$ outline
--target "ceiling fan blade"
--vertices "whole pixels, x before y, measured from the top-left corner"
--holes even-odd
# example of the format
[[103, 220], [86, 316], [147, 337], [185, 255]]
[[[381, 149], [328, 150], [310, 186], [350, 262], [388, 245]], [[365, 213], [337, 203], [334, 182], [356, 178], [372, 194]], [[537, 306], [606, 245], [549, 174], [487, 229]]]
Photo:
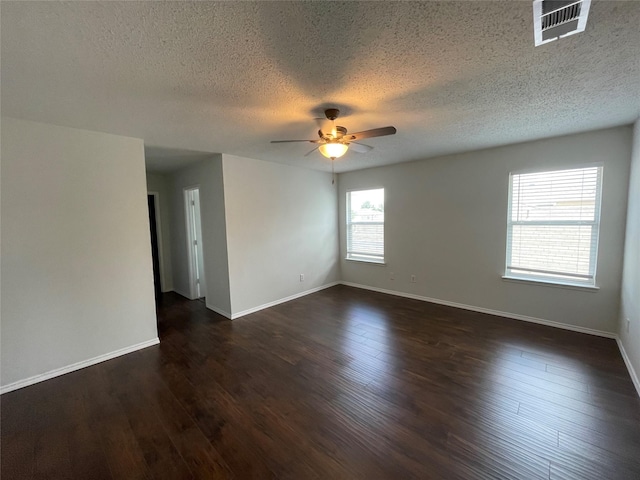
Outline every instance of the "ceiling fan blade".
[[357, 143], [353, 141], [349, 143], [349, 149], [352, 150], [357, 153], [366, 153], [372, 150], [374, 148], [373, 147], [363, 144]]
[[306, 157], [308, 156], [317, 150], [318, 150], [319, 146], [315, 148], [310, 151], [303, 156]]
[[367, 138], [391, 135], [395, 134], [397, 131], [395, 127], [391, 126], [386, 127], [378, 128], [355, 133], [348, 134], [343, 137], [345, 140], [350, 141], [359, 140]]
[[278, 140], [276, 141], [272, 141], [269, 143], [285, 143], [300, 142], [304, 142], [317, 143], [320, 141], [316, 140]]

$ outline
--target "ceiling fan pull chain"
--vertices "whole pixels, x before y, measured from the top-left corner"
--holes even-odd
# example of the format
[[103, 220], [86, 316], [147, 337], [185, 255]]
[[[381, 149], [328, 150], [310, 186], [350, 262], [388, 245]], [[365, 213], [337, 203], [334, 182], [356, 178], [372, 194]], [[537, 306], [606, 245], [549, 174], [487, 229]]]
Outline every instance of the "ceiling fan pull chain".
[[332, 169], [332, 185], [336, 184], [335, 183], [335, 175], [334, 166], [335, 160], [332, 159], [331, 161]]

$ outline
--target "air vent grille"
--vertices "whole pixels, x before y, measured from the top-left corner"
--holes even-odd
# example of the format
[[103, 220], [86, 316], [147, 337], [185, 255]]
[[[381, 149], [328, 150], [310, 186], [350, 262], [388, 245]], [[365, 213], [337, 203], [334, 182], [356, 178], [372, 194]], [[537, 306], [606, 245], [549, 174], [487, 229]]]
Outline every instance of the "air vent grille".
[[550, 28], [558, 26], [567, 22], [575, 20], [579, 17], [582, 1], [575, 3], [551, 12], [549, 13], [543, 13], [542, 20], [542, 30], [544, 31]]
[[590, 6], [591, 0], [534, 0], [533, 4], [534, 22], [535, 45], [537, 46], [577, 33], [584, 31]]

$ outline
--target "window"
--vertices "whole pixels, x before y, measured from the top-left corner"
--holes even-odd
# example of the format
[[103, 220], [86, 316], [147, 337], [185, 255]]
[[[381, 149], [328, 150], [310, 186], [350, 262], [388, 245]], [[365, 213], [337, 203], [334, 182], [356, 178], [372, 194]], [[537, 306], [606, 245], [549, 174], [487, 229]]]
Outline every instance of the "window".
[[347, 192], [346, 202], [347, 206], [347, 259], [378, 263], [384, 263], [384, 188], [368, 190], [352, 191]]
[[596, 261], [598, 241], [602, 178], [602, 166], [533, 173], [510, 174], [509, 208], [507, 230], [507, 248], [505, 277], [572, 285], [595, 286]]

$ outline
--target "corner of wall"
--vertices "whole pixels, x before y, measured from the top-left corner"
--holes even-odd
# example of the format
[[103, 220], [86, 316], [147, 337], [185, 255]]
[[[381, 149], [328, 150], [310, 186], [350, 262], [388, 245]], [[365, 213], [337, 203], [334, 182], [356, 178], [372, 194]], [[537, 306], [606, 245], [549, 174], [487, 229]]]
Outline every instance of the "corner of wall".
[[638, 375], [640, 371], [640, 117], [634, 125], [629, 184], [623, 265], [618, 332], [618, 342], [620, 350], [634, 384], [640, 396], [640, 381]]
[[3, 387], [21, 385], [72, 370], [80, 365], [157, 340], [158, 336], [154, 295], [151, 247], [147, 204], [143, 140], [86, 130], [4, 117], [2, 121], [2, 275], [11, 280], [2, 283], [2, 311], [1, 378]]
[[[332, 283], [339, 279], [338, 256], [336, 192], [329, 174], [294, 166], [223, 154], [224, 197], [231, 311], [233, 318], [245, 313]], [[297, 281], [302, 273], [304, 280]]]

